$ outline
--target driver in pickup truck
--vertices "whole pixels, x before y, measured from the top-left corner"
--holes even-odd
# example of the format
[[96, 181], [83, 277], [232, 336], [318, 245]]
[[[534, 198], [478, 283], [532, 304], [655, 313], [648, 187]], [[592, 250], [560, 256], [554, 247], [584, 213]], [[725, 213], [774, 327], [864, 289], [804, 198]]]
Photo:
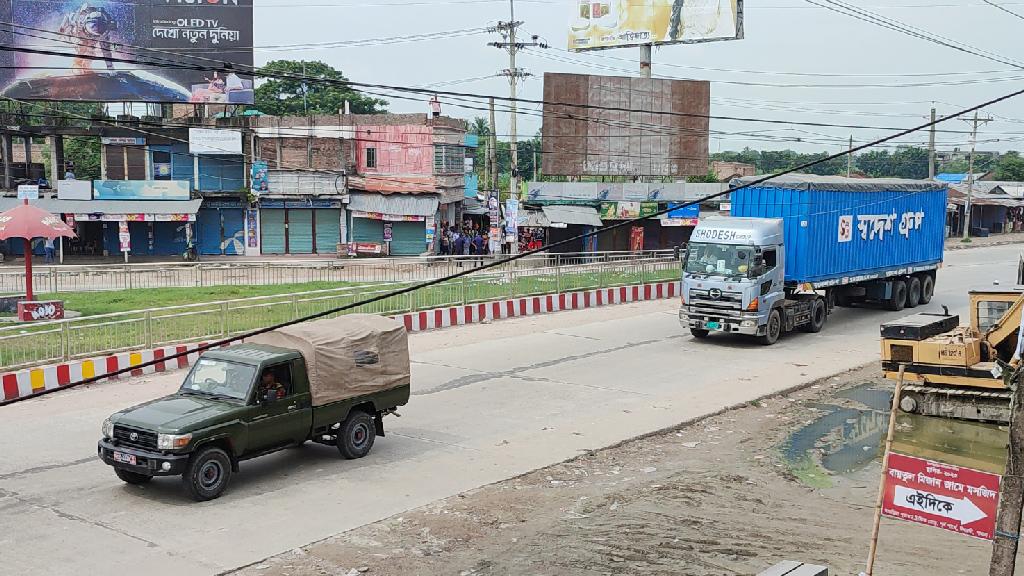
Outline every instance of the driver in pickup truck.
[[262, 398], [266, 396], [267, 392], [274, 391], [276, 394], [279, 400], [284, 398], [286, 394], [286, 389], [276, 378], [272, 371], [265, 371], [261, 377], [260, 392], [259, 397]]

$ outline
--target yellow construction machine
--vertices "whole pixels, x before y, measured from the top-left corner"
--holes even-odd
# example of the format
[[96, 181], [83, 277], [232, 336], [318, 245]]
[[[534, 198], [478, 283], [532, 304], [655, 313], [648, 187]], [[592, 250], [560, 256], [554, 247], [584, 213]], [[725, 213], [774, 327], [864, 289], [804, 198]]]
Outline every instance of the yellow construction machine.
[[947, 309], [941, 314], [922, 313], [881, 325], [881, 348], [882, 368], [886, 378], [898, 380], [900, 365], [904, 366], [904, 385], [899, 405], [904, 412], [933, 416], [1002, 423], [1008, 423], [1010, 392], [1003, 380], [1004, 367], [1018, 364], [1020, 332], [1024, 310], [1024, 258], [1018, 266], [1018, 286], [1009, 289], [997, 287], [969, 292], [970, 325], [960, 326], [959, 316], [949, 314]]

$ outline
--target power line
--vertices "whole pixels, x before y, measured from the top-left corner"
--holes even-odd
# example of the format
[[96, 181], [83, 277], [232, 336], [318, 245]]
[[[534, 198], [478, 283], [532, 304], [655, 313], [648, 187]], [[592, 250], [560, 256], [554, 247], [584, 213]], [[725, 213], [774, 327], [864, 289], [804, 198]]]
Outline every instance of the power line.
[[[187, 353], [192, 354], [223, 346], [261, 334], [297, 324], [329, 316], [441, 284], [510, 263], [526, 257], [606, 233], [656, 217], [682, 207], [692, 206], [736, 191], [766, 183], [775, 178], [804, 170], [931, 127], [938, 124], [1024, 94], [1024, 90], [1019, 90], [960, 111], [955, 114], [912, 127], [862, 145], [771, 175], [756, 179], [732, 189], [711, 195], [701, 200], [685, 202], [679, 205], [666, 208], [648, 216], [626, 220], [569, 238], [488, 263], [473, 269], [466, 269], [447, 276], [415, 284], [335, 308], [204, 345]], [[166, 362], [186, 355], [186, 353], [178, 353], [159, 360], [155, 360], [100, 376], [81, 380], [61, 387], [65, 389], [95, 382], [145, 368], [158, 362]], [[53, 392], [57, 388], [43, 391], [38, 394], [4, 401], [0, 405], [13, 403]]]
[[982, 0], [987, 4], [996, 8], [1002, 11], [1020, 19], [1024, 19], [1024, 16], [1018, 13], [1012, 11], [999, 4], [996, 3], [990, 0]]

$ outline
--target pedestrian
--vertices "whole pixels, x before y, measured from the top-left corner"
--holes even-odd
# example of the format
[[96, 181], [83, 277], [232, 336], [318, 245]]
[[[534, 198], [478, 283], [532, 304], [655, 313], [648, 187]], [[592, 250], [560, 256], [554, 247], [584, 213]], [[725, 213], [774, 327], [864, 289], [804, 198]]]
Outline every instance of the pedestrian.
[[442, 229], [441, 237], [440, 242], [440, 251], [443, 256], [450, 254], [450, 238], [448, 229], [446, 224]]
[[44, 242], [45, 263], [53, 263], [55, 254], [54, 240], [51, 238], [46, 238]]
[[486, 253], [485, 243], [482, 235], [477, 233], [474, 238], [474, 245], [476, 254], [481, 257], [480, 259], [481, 265], [483, 262], [483, 257]]
[[461, 234], [455, 231], [455, 235], [453, 243], [454, 253], [458, 260], [458, 266], [462, 268], [462, 260], [457, 257], [461, 255], [466, 247], [466, 238]]

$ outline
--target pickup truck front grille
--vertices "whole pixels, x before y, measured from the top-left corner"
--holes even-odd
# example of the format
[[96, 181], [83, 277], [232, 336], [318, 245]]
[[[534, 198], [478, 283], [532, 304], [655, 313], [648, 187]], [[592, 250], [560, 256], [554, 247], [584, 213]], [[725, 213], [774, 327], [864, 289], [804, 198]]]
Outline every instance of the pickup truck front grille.
[[138, 429], [115, 425], [113, 433], [114, 440], [119, 444], [131, 447], [148, 450], [157, 450], [157, 434], [153, 432]]

